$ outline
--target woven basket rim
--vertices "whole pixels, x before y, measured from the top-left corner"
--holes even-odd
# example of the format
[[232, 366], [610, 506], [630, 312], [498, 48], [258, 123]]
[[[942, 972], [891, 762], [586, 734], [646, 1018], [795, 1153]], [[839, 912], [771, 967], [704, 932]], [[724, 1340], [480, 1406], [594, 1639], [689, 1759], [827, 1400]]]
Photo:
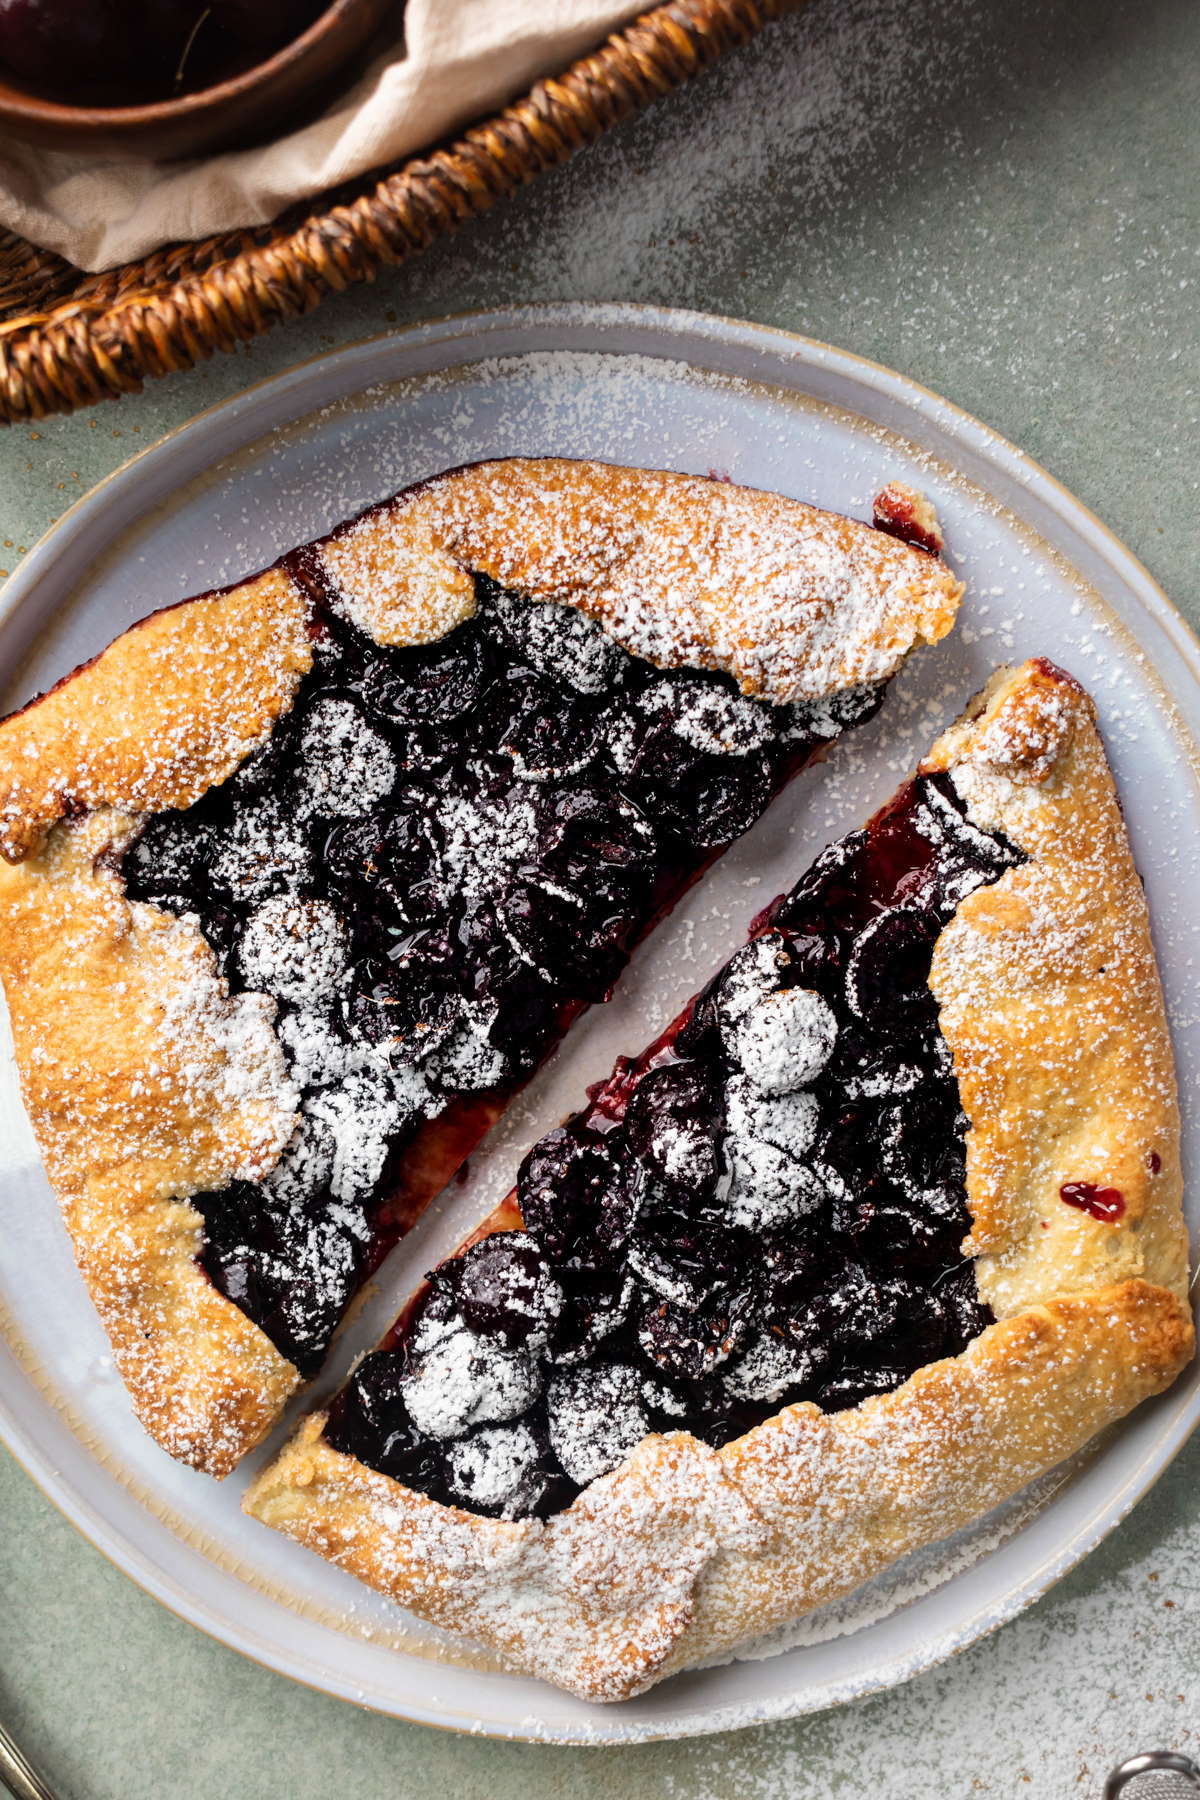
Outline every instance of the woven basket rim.
[[725, 53], [747, 42], [797, 0], [663, 0], [610, 35], [600, 46], [451, 141], [293, 206], [271, 223], [164, 248], [133, 264], [92, 276], [10, 234], [0, 244], [0, 311], [6, 296], [8, 317], [0, 317], [0, 423], [33, 420], [139, 390], [147, 378], [178, 371], [315, 307], [321, 300], [419, 252], [713, 64]]

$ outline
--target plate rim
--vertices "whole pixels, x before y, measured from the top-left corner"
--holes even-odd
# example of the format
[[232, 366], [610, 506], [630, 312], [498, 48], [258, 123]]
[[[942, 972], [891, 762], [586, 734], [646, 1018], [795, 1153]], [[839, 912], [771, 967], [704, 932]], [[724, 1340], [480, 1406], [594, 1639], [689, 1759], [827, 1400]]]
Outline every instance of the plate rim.
[[[571, 351], [685, 362], [704, 374], [706, 366], [691, 350], [742, 343], [786, 358], [799, 371], [814, 367], [854, 377], [867, 390], [886, 395], [925, 423], [966, 442], [982, 462], [1014, 479], [1105, 563], [1165, 633], [1200, 696], [1200, 637], [1149, 569], [1098, 515], [1029, 455], [971, 413], [918, 382], [874, 360], [784, 328], [717, 314], [628, 302], [558, 302], [463, 310], [414, 321], [303, 358], [206, 407], [128, 457], [79, 497], [41, 534], [0, 591], [0, 623], [21, 607], [100, 509], [112, 488], [135, 481], [142, 465], [168, 459], [182, 440], [206, 436], [223, 420], [236, 425], [267, 389], [285, 398], [330, 365], [364, 365], [359, 394], [371, 386], [371, 354], [392, 346], [451, 346], [460, 338], [475, 339], [476, 352], [435, 366], [456, 369], [487, 358], [491, 332], [529, 333], [564, 327], [598, 338]], [[594, 1723], [476, 1720], [466, 1723], [418, 1703], [383, 1704], [361, 1697], [330, 1667], [326, 1681], [301, 1672], [286, 1652], [265, 1654], [251, 1646], [252, 1631], [214, 1610], [205, 1619], [200, 1601], [183, 1591], [172, 1597], [172, 1580], [58, 1471], [0, 1394], [0, 1440], [47, 1499], [115, 1567], [178, 1618], [263, 1667], [350, 1704], [452, 1733], [470, 1732], [499, 1740], [581, 1746], [677, 1739], [798, 1717], [889, 1689], [967, 1648], [1024, 1611], [1081, 1562], [1163, 1475], [1200, 1421], [1200, 1383], [1150, 1402], [1166, 1415], [1140, 1466], [1093, 1508], [1065, 1545], [1014, 1584], [1001, 1600], [923, 1644], [915, 1661], [895, 1653], [867, 1676], [807, 1699], [802, 1693], [773, 1697], [750, 1709], [744, 1702], [721, 1703], [664, 1721], [621, 1719], [619, 1708], [606, 1709]], [[624, 328], [691, 340], [684, 358], [650, 342], [633, 350], [604, 344], [604, 334]], [[269, 425], [220, 455], [237, 454], [277, 427]], [[502, 353], [516, 358], [546, 350], [536, 340]], [[293, 426], [329, 402], [297, 408], [284, 423]], [[1185, 732], [1200, 751], [1200, 732], [1181, 716]], [[1146, 657], [1156, 677], [1160, 659]]]

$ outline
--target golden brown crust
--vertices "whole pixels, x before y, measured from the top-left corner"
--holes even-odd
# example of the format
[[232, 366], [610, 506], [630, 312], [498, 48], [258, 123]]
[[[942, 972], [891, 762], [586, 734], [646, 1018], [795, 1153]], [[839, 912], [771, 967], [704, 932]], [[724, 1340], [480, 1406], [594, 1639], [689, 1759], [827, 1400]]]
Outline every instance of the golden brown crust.
[[520, 1668], [594, 1701], [617, 1701], [844, 1594], [914, 1548], [950, 1534], [1077, 1449], [1102, 1427], [1168, 1384], [1191, 1352], [1191, 1321], [1174, 1295], [1137, 1282], [1036, 1307], [990, 1328], [960, 1357], [927, 1366], [896, 1392], [832, 1417], [809, 1404], [793, 1406], [717, 1453], [685, 1434], [647, 1438], [616, 1472], [591, 1484], [570, 1508], [549, 1521], [498, 1522], [440, 1505], [332, 1449], [322, 1436], [324, 1416], [315, 1414], [246, 1496], [245, 1509], [433, 1622], [482, 1640]]
[[865, 524], [770, 493], [674, 473], [557, 459], [525, 459], [478, 464], [431, 480], [375, 510], [321, 547], [321, 561], [353, 617], [381, 643], [407, 643], [439, 636], [475, 610], [470, 569], [541, 599], [571, 604], [595, 619], [626, 649], [661, 665], [721, 669], [736, 677], [745, 692], [784, 704], [887, 678], [914, 644], [938, 642], [952, 626], [963, 586], [940, 560]]
[[[749, 691], [783, 703], [890, 677], [913, 646], [939, 641], [952, 627], [963, 586], [938, 559], [867, 525], [775, 495], [699, 478], [582, 462], [518, 459], [473, 465], [406, 490], [313, 548], [355, 622], [381, 645], [412, 645], [442, 636], [474, 611], [474, 570], [589, 613], [626, 647], [662, 665], [728, 669]], [[137, 622], [102, 653], [0, 725], [0, 855], [17, 862], [58, 818], [105, 805], [140, 814], [189, 804], [230, 775], [288, 708], [312, 660], [308, 596], [285, 569], [278, 566], [224, 591], [181, 602]], [[930, 503], [911, 496], [935, 522]]]
[[[972, 818], [1009, 836], [1030, 859], [966, 900], [939, 940], [931, 975], [968, 1119], [968, 1193], [974, 1226], [967, 1242], [983, 1297], [1001, 1318], [1051, 1293], [1081, 1292], [1138, 1276], [1185, 1296], [1189, 1253], [1182, 1210], [1178, 1105], [1170, 1040], [1143, 890], [1132, 859], [1091, 701], [1075, 681], [1051, 664], [1040, 662], [997, 674], [970, 717], [946, 733], [924, 766], [949, 769]], [[1076, 1181], [1119, 1192], [1125, 1211], [1112, 1223], [1063, 1202], [1060, 1187]]]
[[913, 1548], [936, 1541], [981, 1515], [1085, 1444], [1096, 1432], [1168, 1385], [1193, 1351], [1191, 1318], [1175, 1296], [1141, 1282], [1132, 1282], [1030, 1308], [987, 1329], [960, 1357], [925, 1366], [898, 1391], [831, 1418], [808, 1406], [794, 1407], [728, 1448], [740, 1488], [750, 1505], [772, 1523], [774, 1543], [765, 1557], [720, 1559], [701, 1582], [689, 1645], [676, 1645], [662, 1672], [672, 1672], [844, 1594]]
[[129, 629], [94, 660], [0, 725], [0, 853], [13, 862], [28, 854], [57, 818], [107, 805], [137, 813], [191, 805], [206, 789], [223, 781], [268, 734], [275, 720], [290, 706], [301, 677], [311, 665], [307, 598], [283, 571], [273, 569], [222, 593], [193, 599], [154, 614]]
[[[716, 1453], [685, 1434], [647, 1438], [624, 1463], [549, 1522], [497, 1523], [430, 1501], [329, 1447], [318, 1415], [248, 1493], [245, 1508], [427, 1618], [485, 1641], [514, 1664], [593, 1700], [617, 1700], [841, 1596], [903, 1555], [977, 1518], [1171, 1381], [1192, 1355], [1172, 1059], [1144, 906], [1090, 702], [1077, 683], [1047, 663], [1001, 672], [960, 722], [939, 741], [924, 768], [949, 770], [974, 819], [1005, 832], [1030, 859], [966, 900], [937, 943], [932, 976], [970, 1120], [968, 1188], [981, 1289], [999, 1318], [961, 1356], [926, 1366], [896, 1391], [831, 1417], [810, 1404], [792, 1406]], [[1077, 1178], [1123, 1189], [1128, 1212], [1108, 1225], [1062, 1203], [1059, 1183]]]
[[130, 836], [134, 821], [116, 812], [98, 812], [78, 822], [55, 825], [40, 849], [16, 867], [0, 862], [0, 963], [26, 1105], [66, 1218], [78, 1261], [143, 1424], [177, 1457], [223, 1475], [270, 1425], [299, 1378], [259, 1329], [211, 1286], [196, 1262], [203, 1222], [186, 1197], [269, 1169], [292, 1131], [297, 1103], [272, 1026], [274, 1006], [259, 995], [232, 999], [196, 923], [127, 900], [108, 861]]
[[[272, 1165], [293, 1126], [295, 1103], [267, 1012], [230, 1002], [198, 931], [151, 906], [126, 904], [112, 864], [142, 814], [187, 805], [229, 776], [288, 709], [312, 660], [309, 598], [302, 584], [279, 566], [221, 593], [198, 597], [150, 616], [45, 695], [0, 725], [0, 962], [27, 1105], [87, 1281], [144, 1424], [172, 1454], [223, 1475], [269, 1428], [300, 1377], [260, 1330], [209, 1284], [195, 1262], [203, 1223], [187, 1197]], [[782, 655], [816, 694], [892, 672], [909, 648], [949, 630], [962, 586], [937, 561], [862, 526], [767, 496], [718, 484], [596, 465], [503, 462], [451, 474], [386, 504], [326, 542], [325, 566], [356, 599], [360, 622], [383, 643], [416, 643], [443, 634], [474, 605], [471, 569], [477, 567], [604, 616], [594, 570], [626, 552], [660, 660], [721, 667], [714, 622], [725, 605], [737, 630], [727, 649], [740, 666]], [[671, 629], [673, 610], [695, 613], [695, 598], [664, 579], [684, 527], [730, 572], [739, 553], [784, 552], [803, 604], [750, 617], [733, 589], [704, 598], [707, 639]], [[428, 1168], [411, 1166], [396, 1208], [414, 1214], [430, 1197]], [[403, 522], [371, 557], [381, 521]], [[830, 567], [842, 585], [823, 595]], [[626, 512], [638, 529], [621, 536]]]

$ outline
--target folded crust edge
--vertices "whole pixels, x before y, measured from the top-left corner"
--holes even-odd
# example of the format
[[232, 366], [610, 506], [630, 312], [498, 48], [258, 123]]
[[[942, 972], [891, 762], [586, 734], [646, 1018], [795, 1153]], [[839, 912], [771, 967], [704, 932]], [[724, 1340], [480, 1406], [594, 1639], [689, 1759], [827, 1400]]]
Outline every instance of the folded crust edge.
[[1193, 1353], [1192, 1321], [1174, 1294], [1139, 1280], [1037, 1306], [988, 1328], [960, 1357], [928, 1365], [897, 1390], [833, 1417], [806, 1403], [790, 1407], [717, 1453], [684, 1434], [647, 1438], [619, 1470], [591, 1485], [568, 1510], [545, 1523], [492, 1521], [432, 1502], [330, 1447], [323, 1437], [324, 1415], [314, 1415], [245, 1496], [244, 1509], [433, 1623], [466, 1633], [496, 1651], [514, 1668], [552, 1681], [589, 1701], [616, 1702], [844, 1595], [898, 1559], [977, 1518], [1084, 1445], [1096, 1432], [1168, 1385]]

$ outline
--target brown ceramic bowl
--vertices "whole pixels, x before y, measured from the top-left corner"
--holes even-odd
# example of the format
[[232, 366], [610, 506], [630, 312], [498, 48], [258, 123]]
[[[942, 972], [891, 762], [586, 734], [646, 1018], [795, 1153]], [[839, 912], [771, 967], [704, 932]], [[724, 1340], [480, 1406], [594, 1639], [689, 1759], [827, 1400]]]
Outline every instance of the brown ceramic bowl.
[[278, 128], [311, 115], [353, 71], [353, 65], [387, 17], [400, 21], [403, 7], [394, 0], [333, 0], [301, 35], [260, 63], [215, 84], [162, 101], [126, 106], [77, 106], [44, 98], [0, 81], [0, 135], [59, 149], [94, 151], [99, 155], [148, 155], [161, 158], [181, 158], [260, 141]]

